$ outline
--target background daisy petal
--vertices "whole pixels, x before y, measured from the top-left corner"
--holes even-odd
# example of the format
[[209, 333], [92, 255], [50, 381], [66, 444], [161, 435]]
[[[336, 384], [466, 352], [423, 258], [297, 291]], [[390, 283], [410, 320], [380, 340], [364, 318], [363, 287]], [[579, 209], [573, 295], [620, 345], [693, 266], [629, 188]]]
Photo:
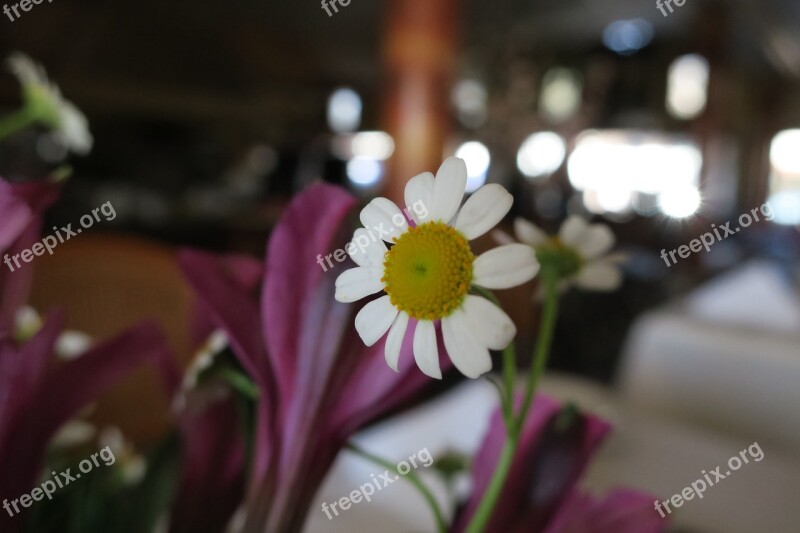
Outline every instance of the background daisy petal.
[[376, 236], [387, 242], [393, 242], [393, 238], [398, 236], [404, 232], [407, 226], [407, 222], [405, 217], [399, 207], [391, 201], [385, 198], [379, 197], [374, 199], [361, 210], [360, 219], [365, 228]]
[[622, 283], [622, 273], [619, 267], [609, 261], [594, 261], [584, 266], [576, 278], [576, 285], [584, 289], [600, 291], [613, 291], [620, 287]]
[[369, 303], [360, 310], [355, 319], [355, 326], [359, 335], [366, 346], [372, 346], [386, 333], [396, 318], [398, 311], [390, 302], [389, 296], [384, 296]]
[[350, 246], [344, 248], [356, 264], [363, 267], [375, 267], [382, 266], [384, 261], [387, 248], [381, 239], [379, 239], [374, 231], [371, 237], [370, 234], [365, 228], [359, 228], [354, 233]]
[[505, 232], [501, 230], [494, 230], [491, 234], [492, 239], [496, 242], [502, 245], [518, 243], [512, 236]]
[[441, 166], [437, 173], [434, 185], [430, 220], [438, 220], [448, 223], [456, 213], [464, 196], [467, 178], [466, 164], [461, 158], [449, 157]]
[[537, 246], [547, 241], [549, 235], [540, 228], [527, 220], [520, 218], [516, 218], [514, 221], [514, 230], [516, 238], [523, 243], [533, 246]]
[[585, 219], [576, 215], [572, 215], [561, 226], [559, 233], [560, 240], [565, 244], [577, 248], [580, 243], [587, 228], [588, 224]]
[[466, 295], [463, 307], [464, 312], [471, 331], [478, 342], [494, 350], [502, 350], [510, 343], [516, 334], [516, 327], [507, 314], [499, 307], [485, 298], [473, 295]]
[[382, 268], [370, 267], [357, 267], [345, 271], [337, 277], [335, 284], [336, 288], [335, 296], [336, 300], [346, 303], [354, 302], [360, 299], [383, 290], [384, 285], [381, 280], [383, 272]]
[[498, 184], [489, 184], [481, 188], [468, 199], [458, 214], [455, 225], [456, 229], [462, 232], [469, 241], [486, 233], [504, 218], [513, 203], [513, 196], [502, 186]]
[[[418, 175], [413, 178], [406, 184], [404, 192], [404, 199], [409, 213], [416, 224], [419, 225], [432, 219], [430, 211], [433, 204], [434, 176], [429, 171]], [[415, 205], [417, 210], [421, 211], [424, 216], [418, 215], [415, 211]]]
[[408, 314], [404, 312], [399, 312], [392, 325], [389, 331], [385, 345], [385, 358], [389, 367], [396, 372], [398, 372], [398, 362], [402, 346], [409, 320]]
[[458, 310], [442, 320], [442, 330], [445, 347], [450, 358], [458, 370], [467, 377], [474, 379], [491, 370], [492, 362], [488, 349], [480, 344], [471, 334], [463, 310]]
[[442, 377], [439, 361], [438, 348], [434, 323], [432, 321], [422, 320], [417, 323], [413, 341], [413, 350], [416, 363], [422, 372], [428, 376], [437, 379], [441, 379]]
[[615, 241], [615, 237], [610, 228], [603, 224], [595, 224], [588, 227], [578, 245], [578, 251], [583, 255], [585, 259], [594, 259], [608, 252], [614, 245]]
[[504, 289], [516, 286], [531, 280], [539, 270], [539, 265], [535, 257], [533, 249], [529, 245], [517, 243], [501, 246], [488, 251], [479, 256], [473, 263], [473, 284], [490, 289]]

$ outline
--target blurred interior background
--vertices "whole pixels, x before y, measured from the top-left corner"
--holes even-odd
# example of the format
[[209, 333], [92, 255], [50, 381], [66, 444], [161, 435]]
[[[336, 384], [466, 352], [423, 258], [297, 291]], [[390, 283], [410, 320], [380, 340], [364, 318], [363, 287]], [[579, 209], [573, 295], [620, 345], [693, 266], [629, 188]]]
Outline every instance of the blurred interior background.
[[[771, 531], [795, 531], [789, 495], [798, 493], [800, 340], [800, 6], [795, 0], [692, 0], [660, 10], [654, 1], [612, 0], [436, 0], [353, 1], [330, 16], [316, 1], [140, 2], [58, 0], [38, 5], [17, 20], [0, 19], [0, 56], [19, 49], [42, 62], [67, 96], [87, 114], [96, 143], [89, 158], [69, 158], [74, 170], [61, 202], [48, 213], [53, 224], [73, 220], [110, 200], [118, 216], [36, 265], [41, 275], [33, 298], [39, 307], [66, 306], [73, 327], [106, 336], [141, 316], [159, 316], [183, 362], [190, 358], [185, 321], [191, 302], [169, 255], [176, 244], [262, 255], [267, 235], [293, 194], [317, 179], [338, 183], [365, 199], [380, 193], [401, 200], [404, 181], [454, 154], [467, 160], [471, 191], [488, 182], [502, 183], [516, 196], [512, 215], [525, 217], [554, 232], [567, 214], [583, 214], [611, 224], [628, 259], [624, 287], [614, 294], [570, 292], [563, 301], [548, 385], [557, 396], [586, 398], [584, 408], [607, 408], [612, 418], [632, 417], [597, 474], [597, 484], [625, 482], [671, 495], [751, 442], [761, 441], [768, 461], [720, 489], [717, 498], [687, 508], [677, 523], [696, 531], [754, 531], [757, 524]], [[11, 180], [44, 175], [65, 162], [67, 154], [40, 132], [27, 131], [0, 148], [0, 174]], [[661, 255], [745, 214], [768, 203], [772, 216], [668, 267]], [[532, 343], [531, 287], [501, 295], [514, 312], [523, 345]], [[159, 427], [144, 410], [129, 414], [129, 427], [145, 441], [157, 437]], [[19, 105], [18, 83], [6, 73], [0, 75], [0, 110]], [[110, 401], [105, 414], [111, 420], [130, 403]], [[133, 381], [125, 393], [152, 402]], [[753, 486], [765, 491], [756, 513]]]

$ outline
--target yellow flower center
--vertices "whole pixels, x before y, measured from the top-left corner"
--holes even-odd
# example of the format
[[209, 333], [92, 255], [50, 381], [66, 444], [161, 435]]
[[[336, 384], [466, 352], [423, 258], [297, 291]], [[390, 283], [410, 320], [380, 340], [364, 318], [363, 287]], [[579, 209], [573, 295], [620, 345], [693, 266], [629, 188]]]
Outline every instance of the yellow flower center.
[[466, 238], [452, 227], [442, 222], [428, 222], [408, 231], [395, 239], [395, 243], [385, 256], [383, 283], [393, 305], [418, 320], [436, 320], [447, 316], [460, 306], [469, 289], [473, 275], [473, 262], [475, 257], [472, 253]]

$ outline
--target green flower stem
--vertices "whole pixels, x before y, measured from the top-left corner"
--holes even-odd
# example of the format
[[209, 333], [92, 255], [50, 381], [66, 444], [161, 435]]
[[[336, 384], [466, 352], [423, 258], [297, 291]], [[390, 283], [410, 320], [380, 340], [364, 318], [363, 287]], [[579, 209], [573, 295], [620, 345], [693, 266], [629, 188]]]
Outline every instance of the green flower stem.
[[447, 526], [442, 512], [436, 500], [431, 492], [418, 476], [413, 471], [403, 474], [398, 470], [395, 464], [387, 460], [372, 454], [360, 448], [352, 443], [348, 443], [347, 449], [377, 465], [394, 472], [399, 476], [408, 480], [417, 490], [430, 507], [435, 519], [438, 533], [447, 533]]
[[558, 304], [558, 276], [549, 272], [543, 272], [542, 278], [544, 286], [545, 298], [536, 349], [534, 354], [524, 398], [517, 420], [519, 429], [523, 426], [533, 401], [535, 392], [548, 360], [556, 321]]
[[26, 106], [18, 111], [0, 119], [0, 141], [16, 132], [25, 128], [32, 124], [36, 121], [36, 115], [33, 111], [30, 106]]
[[513, 423], [514, 413], [514, 386], [517, 378], [516, 357], [516, 352], [513, 340], [503, 351], [503, 372], [506, 394], [504, 410], [504, 414], [507, 426]]
[[[511, 416], [510, 421], [506, 423], [507, 431], [507, 438], [492, 477], [480, 503], [466, 531], [468, 533], [482, 533], [488, 524], [510, 471], [519, 442], [522, 429], [529, 412], [536, 388], [548, 360], [557, 314], [558, 291], [557, 286], [558, 277], [554, 273], [543, 272], [542, 278], [545, 291], [545, 300], [537, 344], [525, 392], [524, 400], [517, 416]], [[504, 366], [510, 364], [504, 352]], [[513, 349], [509, 352], [513, 355]]]
[[477, 510], [476, 511], [466, 530], [466, 533], [482, 533], [489, 521], [491, 517], [511, 467], [519, 442], [519, 433], [513, 428], [517, 425], [513, 422], [509, 428], [508, 435], [489, 485], [486, 490]]

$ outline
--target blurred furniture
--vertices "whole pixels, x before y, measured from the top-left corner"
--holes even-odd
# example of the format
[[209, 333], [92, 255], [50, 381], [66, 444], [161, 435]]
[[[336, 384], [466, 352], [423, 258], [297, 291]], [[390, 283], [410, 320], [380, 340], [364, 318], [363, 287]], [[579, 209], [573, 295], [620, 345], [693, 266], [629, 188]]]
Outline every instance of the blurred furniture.
[[675, 305], [640, 317], [630, 333], [620, 378], [622, 404], [629, 407], [626, 423], [630, 425], [624, 447], [629, 458], [620, 457], [613, 476], [644, 481], [652, 478], [664, 499], [720, 465], [723, 474], [730, 470], [726, 461], [756, 441], [764, 453], [764, 460], [747, 464], [708, 490], [703, 500], [688, 502], [674, 514], [675, 522], [698, 531], [747, 532], [761, 530], [787, 533], [797, 531], [795, 507], [800, 488], [800, 411], [800, 308], [800, 297], [775, 264], [751, 262], [706, 284]]
[[[30, 304], [42, 314], [56, 308], [65, 310], [68, 328], [88, 333], [95, 341], [106, 339], [144, 320], [151, 319], [160, 325], [166, 336], [178, 365], [185, 366], [191, 355], [189, 333], [192, 298], [169, 248], [139, 239], [118, 235], [99, 235], [91, 233], [61, 244], [51, 256], [45, 255], [35, 259], [36, 275]], [[159, 377], [152, 368], [140, 368], [119, 386], [102, 398], [91, 418], [100, 427], [109, 424], [119, 425], [125, 434], [141, 444], [152, 442], [165, 432], [170, 411]]]

